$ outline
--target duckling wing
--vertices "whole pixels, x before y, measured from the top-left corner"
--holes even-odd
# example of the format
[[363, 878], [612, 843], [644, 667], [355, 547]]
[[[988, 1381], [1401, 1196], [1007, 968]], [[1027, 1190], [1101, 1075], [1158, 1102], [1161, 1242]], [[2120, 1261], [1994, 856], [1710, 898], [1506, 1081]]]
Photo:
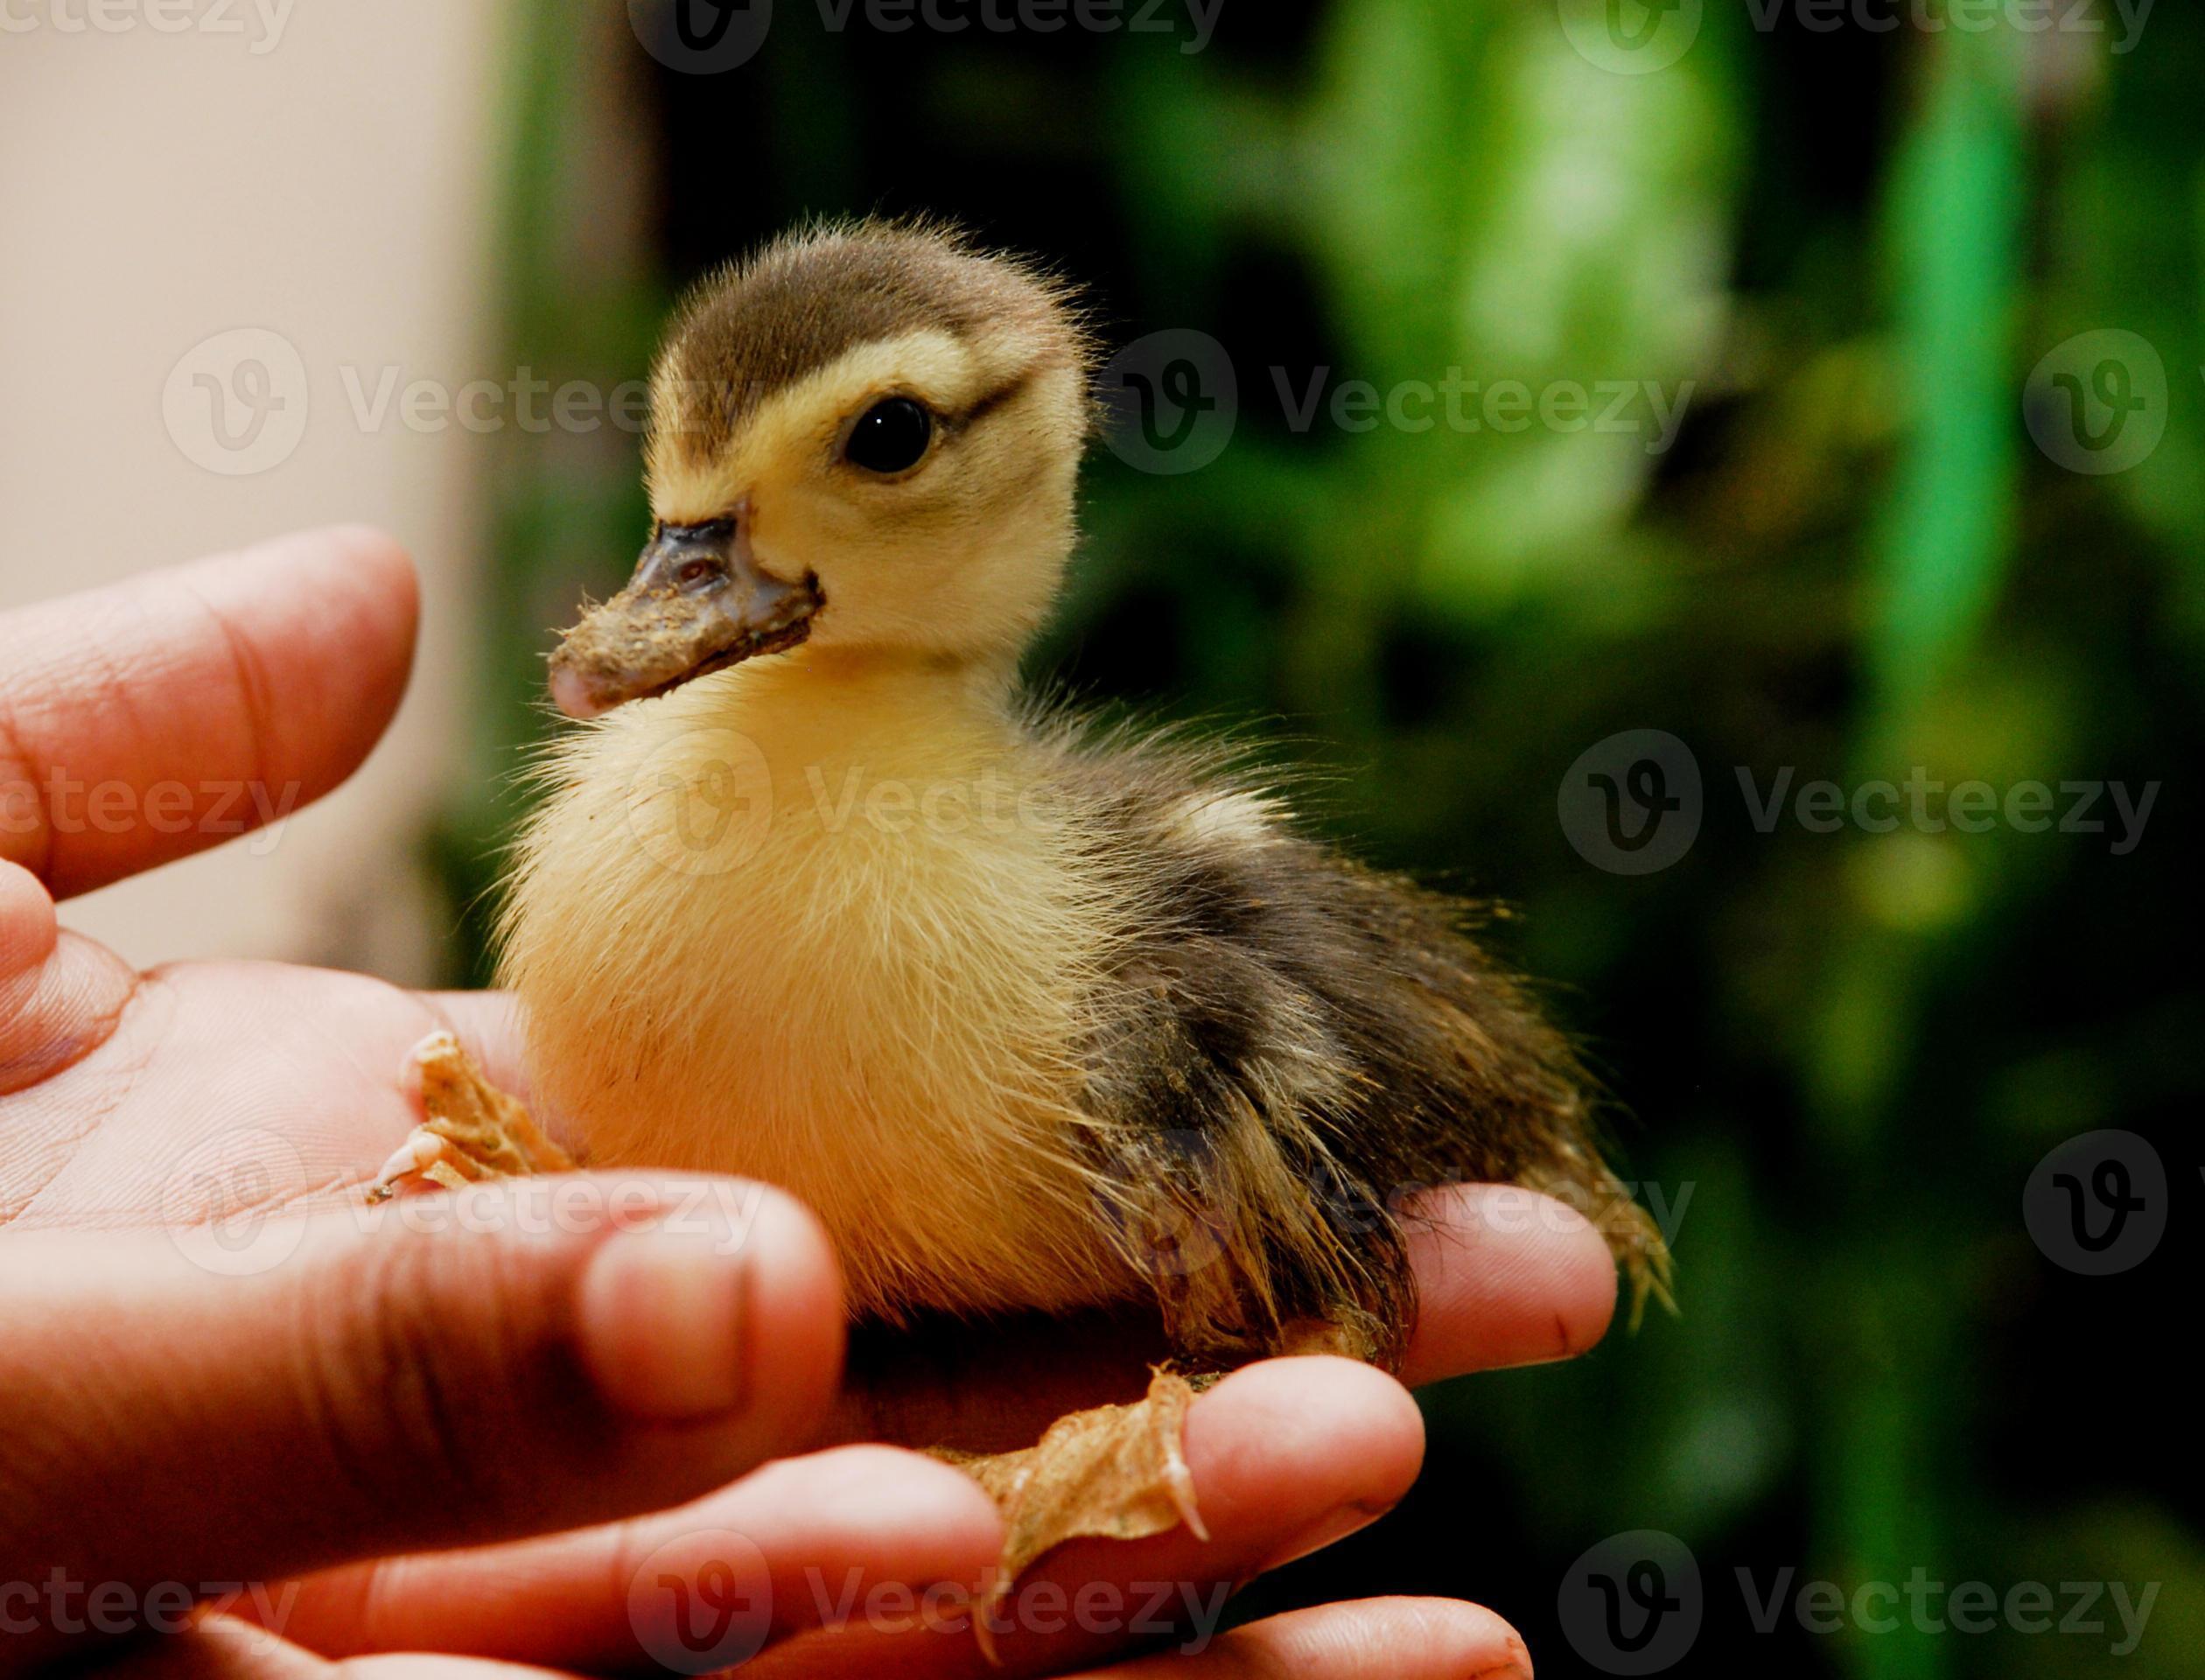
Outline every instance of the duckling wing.
[[1641, 1290], [1665, 1288], [1668, 1258], [1657, 1230], [1602, 1162], [1593, 1140], [1593, 1088], [1566, 1040], [1476, 939], [1486, 914], [1362, 866], [1287, 828], [1277, 802], [1165, 752], [1117, 750], [1076, 764], [1124, 910], [1121, 934], [1097, 984], [1085, 1058], [1086, 1096], [1124, 1249], [1153, 1281], [1175, 1341], [1191, 1358], [1229, 1360], [1308, 1345], [1327, 1327], [1344, 1352], [1396, 1364], [1415, 1320], [1403, 1208], [1418, 1189], [1463, 1180], [1520, 1183], [1565, 1199], [1599, 1223]]

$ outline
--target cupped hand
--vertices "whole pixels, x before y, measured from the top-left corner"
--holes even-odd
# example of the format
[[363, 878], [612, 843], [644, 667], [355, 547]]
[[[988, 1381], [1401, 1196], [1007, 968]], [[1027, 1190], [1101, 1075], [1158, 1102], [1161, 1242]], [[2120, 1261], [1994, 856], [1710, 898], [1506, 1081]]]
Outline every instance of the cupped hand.
[[[365, 1208], [360, 1191], [415, 1116], [402, 1071], [407, 1049], [437, 1026], [455, 1029], [500, 1082], [520, 1088], [516, 1023], [500, 998], [410, 992], [361, 976], [270, 964], [196, 963], [142, 972], [57, 925], [54, 901], [214, 843], [334, 787], [374, 745], [405, 686], [416, 603], [410, 565], [386, 538], [346, 529], [304, 536], [0, 619], [0, 1668], [93, 1654], [118, 1666], [262, 1676], [340, 1657], [412, 1666], [421, 1651], [589, 1671], [754, 1660], [753, 1673], [964, 1675], [984, 1672], [970, 1611], [1002, 1538], [991, 1504], [962, 1474], [883, 1443], [1016, 1446], [1062, 1410], [1138, 1393], [1154, 1333], [1139, 1317], [862, 1337], [846, 1381], [836, 1265], [816, 1225], [794, 1202], [754, 1186], [665, 1174], [579, 1175]], [[1200, 1397], [1186, 1446], [1214, 1538], [1070, 1544], [1029, 1574], [997, 1633], [1011, 1671], [1068, 1673], [1144, 1641], [1163, 1651], [1113, 1676], [1528, 1674], [1516, 1634], [1474, 1606], [1402, 1600], [1326, 1606], [1219, 1634], [1232, 1587], [1372, 1522], [1405, 1493], [1422, 1455], [1417, 1410], [1390, 1377], [1339, 1360], [1252, 1366]], [[1409, 1380], [1567, 1356], [1599, 1340], [1614, 1309], [1614, 1276], [1598, 1234], [1553, 1203], [1490, 1186], [1431, 1194], [1417, 1262], [1424, 1306]]]

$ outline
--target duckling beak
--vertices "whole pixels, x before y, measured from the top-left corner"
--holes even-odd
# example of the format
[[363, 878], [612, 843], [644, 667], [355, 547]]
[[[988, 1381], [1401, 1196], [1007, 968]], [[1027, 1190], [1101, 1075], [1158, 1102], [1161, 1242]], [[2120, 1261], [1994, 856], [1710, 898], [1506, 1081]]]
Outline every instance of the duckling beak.
[[782, 651], [803, 640], [823, 599], [815, 578], [788, 582], [761, 570], [751, 550], [747, 501], [729, 516], [697, 524], [660, 524], [645, 548], [628, 587], [584, 614], [550, 657], [550, 690], [555, 703], [570, 718], [591, 719], [629, 700], [661, 694], [698, 676], [759, 654]]

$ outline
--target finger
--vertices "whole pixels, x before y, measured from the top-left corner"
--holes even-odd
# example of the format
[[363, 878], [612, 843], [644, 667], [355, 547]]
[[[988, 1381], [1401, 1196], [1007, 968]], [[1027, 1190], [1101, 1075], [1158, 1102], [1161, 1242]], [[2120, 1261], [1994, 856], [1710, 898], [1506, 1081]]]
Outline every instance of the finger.
[[1158, 1636], [1206, 1642], [1215, 1635], [1231, 1593], [1239, 1585], [1369, 1524], [1404, 1497], [1422, 1463], [1423, 1426], [1415, 1404], [1397, 1383], [1370, 1368], [1335, 1358], [1272, 1361], [1241, 1370], [1199, 1398], [1188, 1414], [1184, 1444], [1210, 1540], [1202, 1542], [1183, 1529], [1140, 1541], [1077, 1540], [1057, 1549], [1028, 1572], [990, 1620], [1002, 1670], [991, 1669], [966, 1620], [934, 1627], [861, 1617], [799, 1637], [765, 1654], [746, 1674], [764, 1680], [886, 1672], [919, 1680], [977, 1680], [992, 1673], [1054, 1674]]
[[1480, 1606], [1447, 1600], [1389, 1599], [1313, 1607], [1281, 1615], [1230, 1631], [1193, 1655], [1154, 1656], [1089, 1673], [1084, 1680], [1265, 1680], [1290, 1675], [1299, 1680], [1532, 1680], [1532, 1666], [1522, 1640], [1506, 1622]]
[[1148, 1386], [1152, 1368], [1172, 1356], [1153, 1303], [1146, 1306], [1048, 1315], [1022, 1314], [984, 1321], [924, 1314], [902, 1326], [860, 1325], [852, 1331], [844, 1389], [829, 1423], [826, 1441], [875, 1440], [916, 1446], [944, 1446], [977, 1452], [1005, 1452], [1032, 1445], [1056, 1418], [1096, 1405], [1138, 1402]]
[[96, 942], [59, 929], [52, 900], [35, 877], [19, 865], [0, 858], [0, 1097], [29, 1089], [81, 1059], [105, 1040], [136, 985], [138, 976], [130, 966]]
[[[335, 1680], [340, 1670], [333, 1664], [262, 1627], [227, 1616], [202, 1616], [172, 1637], [141, 1642], [98, 1669], [102, 1680]], [[347, 1680], [517, 1680], [544, 1679], [553, 1672], [424, 1654], [378, 1659], [344, 1670]]]
[[[0, 1437], [11, 1444], [0, 1525], [0, 1579], [36, 1579], [58, 1568], [80, 1581], [202, 1583], [294, 1575], [354, 1558], [543, 1533], [690, 1500], [810, 1438], [835, 1384], [842, 1337], [838, 1278], [831, 1251], [812, 1217], [785, 1196], [732, 1180], [577, 1177], [490, 1186], [297, 1221], [178, 1228], [174, 1241], [38, 1232], [15, 1239], [0, 1287]], [[66, 1630], [43, 1626], [19, 1644], [56, 1642]]]
[[[330, 1655], [422, 1648], [601, 1670], [669, 1664], [700, 1670], [768, 1652], [748, 1673], [977, 1675], [988, 1671], [970, 1630], [971, 1606], [990, 1583], [1003, 1535], [992, 1503], [962, 1473], [906, 1453], [855, 1447], [776, 1465], [682, 1509], [538, 1542], [338, 1570], [304, 1582], [288, 1628], [303, 1642]], [[1131, 1545], [1079, 1542], [1045, 1561], [998, 1616], [998, 1640], [1015, 1672], [1123, 1645], [1178, 1626], [1214, 1631], [1232, 1585], [1366, 1526], [1405, 1494], [1421, 1462], [1421, 1421], [1405, 1393], [1377, 1373], [1336, 1360], [1278, 1362], [1238, 1375], [1197, 1401], [1187, 1423], [1186, 1449], [1213, 1538], [1207, 1545], [1182, 1534]]]
[[968, 1616], [975, 1586], [999, 1552], [1002, 1528], [991, 1500], [964, 1474], [918, 1455], [877, 1447], [850, 1447], [774, 1464], [681, 1508], [522, 1544], [381, 1560], [327, 1572], [301, 1583], [285, 1628], [298, 1641], [329, 1656], [423, 1648], [607, 1672], [671, 1666], [699, 1671], [746, 1660], [766, 1646], [840, 1619], [891, 1614], [948, 1620]]
[[1472, 1184], [1431, 1193], [1418, 1202], [1410, 1250], [1419, 1291], [1420, 1315], [1402, 1378], [1413, 1386], [1461, 1374], [1562, 1360], [1585, 1353], [1602, 1338], [1613, 1320], [1617, 1293], [1616, 1267], [1604, 1237], [1585, 1217], [1553, 1199], [1514, 1186]]
[[530, 1095], [527, 1076], [523, 1026], [517, 1000], [510, 992], [494, 990], [423, 992], [424, 1002], [457, 1034], [493, 1084], [526, 1102]]
[[[853, 1340], [847, 1382], [831, 1425], [832, 1439], [877, 1439], [993, 1452], [1030, 1444], [1055, 1417], [1085, 1407], [1138, 1398], [1152, 1365], [1173, 1355], [1153, 1306], [981, 1325], [928, 1320], [908, 1333], [862, 1329]], [[1615, 1310], [1616, 1270], [1604, 1239], [1584, 1217], [1556, 1200], [1510, 1185], [1453, 1186], [1425, 1195], [1414, 1205], [1409, 1248], [1420, 1300], [1418, 1323], [1402, 1375], [1413, 1386], [1462, 1373], [1558, 1360], [1585, 1352], [1604, 1335]]]
[[0, 669], [9, 677], [0, 698], [0, 857], [31, 868], [60, 898], [90, 889], [277, 819], [333, 788], [366, 756], [397, 706], [410, 668], [418, 596], [410, 561], [388, 536], [348, 527], [288, 536], [253, 549], [0, 615]]

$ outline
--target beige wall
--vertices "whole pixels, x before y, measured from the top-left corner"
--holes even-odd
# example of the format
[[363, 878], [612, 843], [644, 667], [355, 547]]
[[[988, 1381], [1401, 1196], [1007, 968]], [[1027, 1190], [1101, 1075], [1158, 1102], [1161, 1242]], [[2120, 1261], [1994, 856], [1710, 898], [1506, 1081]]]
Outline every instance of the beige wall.
[[[499, 0], [237, 0], [242, 35], [207, 32], [214, 0], [167, 0], [166, 18], [192, 20], [182, 32], [160, 32], [142, 0], [98, 0], [114, 32], [63, 27], [89, 16], [93, 0], [0, 0], [0, 608], [38, 599], [301, 525], [361, 519], [393, 529], [417, 557], [425, 585], [425, 630], [413, 687], [397, 726], [356, 781], [296, 820], [262, 857], [233, 845], [76, 902], [65, 918], [144, 963], [172, 956], [242, 954], [356, 961], [407, 977], [424, 969], [424, 925], [403, 860], [420, 817], [458, 768], [452, 717], [461, 700], [483, 440], [457, 426], [441, 435], [358, 424], [340, 371], [348, 366], [460, 384], [486, 372], [487, 215], [500, 140]], [[297, 347], [308, 387], [307, 424], [293, 453], [270, 471], [226, 477], [189, 459], [164, 420], [164, 389], [180, 359], [211, 335], [243, 326], [271, 330]]]

